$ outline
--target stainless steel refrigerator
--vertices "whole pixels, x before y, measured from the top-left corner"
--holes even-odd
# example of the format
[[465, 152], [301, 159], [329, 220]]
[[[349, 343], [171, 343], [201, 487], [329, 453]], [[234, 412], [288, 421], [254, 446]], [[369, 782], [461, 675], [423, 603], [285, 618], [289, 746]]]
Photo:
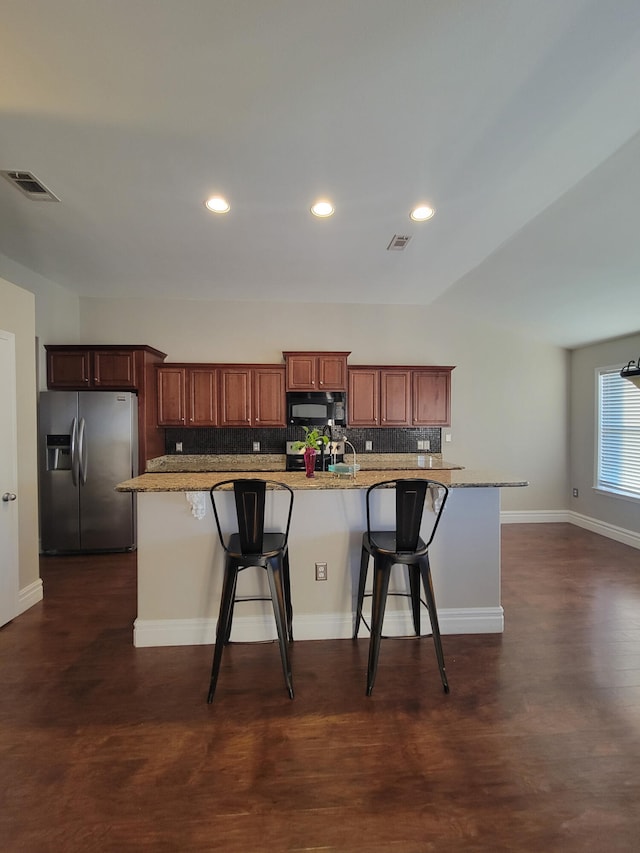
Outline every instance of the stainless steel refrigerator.
[[51, 391], [41, 393], [39, 411], [40, 530], [42, 553], [59, 553], [134, 550], [136, 543], [134, 494], [115, 492], [115, 484], [137, 475], [137, 396], [128, 392], [86, 391]]

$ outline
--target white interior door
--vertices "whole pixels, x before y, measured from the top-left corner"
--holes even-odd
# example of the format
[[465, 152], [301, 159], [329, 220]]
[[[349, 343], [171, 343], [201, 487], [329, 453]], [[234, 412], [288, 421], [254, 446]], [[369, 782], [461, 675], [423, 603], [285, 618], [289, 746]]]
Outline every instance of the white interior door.
[[15, 336], [11, 333], [0, 330], [0, 509], [0, 625], [4, 625], [18, 614], [18, 591], [19, 587], [18, 566], [18, 517], [16, 399]]

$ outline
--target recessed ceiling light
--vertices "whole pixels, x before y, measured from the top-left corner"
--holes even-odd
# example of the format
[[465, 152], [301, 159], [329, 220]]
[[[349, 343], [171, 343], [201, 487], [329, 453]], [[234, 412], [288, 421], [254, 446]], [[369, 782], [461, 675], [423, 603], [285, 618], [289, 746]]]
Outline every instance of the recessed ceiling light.
[[425, 204], [417, 205], [410, 213], [410, 218], [415, 221], [424, 221], [429, 219], [433, 217], [435, 213], [435, 209]]
[[225, 213], [230, 210], [230, 206], [228, 202], [224, 198], [220, 197], [210, 197], [205, 203], [205, 205], [210, 211], [218, 213]]
[[314, 203], [311, 207], [311, 211], [314, 216], [319, 217], [326, 217], [331, 216], [334, 212], [334, 207], [329, 201], [325, 200], [319, 200]]

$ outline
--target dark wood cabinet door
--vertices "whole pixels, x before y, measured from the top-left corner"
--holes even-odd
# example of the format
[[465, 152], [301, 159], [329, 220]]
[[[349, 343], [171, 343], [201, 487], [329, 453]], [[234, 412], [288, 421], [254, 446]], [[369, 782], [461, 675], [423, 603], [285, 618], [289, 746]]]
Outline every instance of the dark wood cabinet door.
[[157, 369], [158, 426], [185, 426], [186, 374], [186, 370], [183, 368], [164, 366]]
[[350, 352], [307, 352], [291, 351], [283, 353], [286, 363], [286, 391], [298, 390], [303, 391], [345, 391], [347, 387], [347, 359]]
[[380, 425], [387, 427], [402, 427], [411, 425], [411, 371], [405, 370], [382, 369], [380, 373]]
[[317, 390], [316, 386], [317, 380], [316, 372], [317, 366], [317, 358], [313, 353], [292, 356], [287, 359], [287, 390]]
[[82, 350], [70, 350], [47, 351], [47, 386], [51, 389], [73, 389], [77, 390], [89, 387], [91, 382], [91, 353], [90, 349]]
[[92, 353], [93, 363], [93, 373], [92, 380], [95, 387], [105, 388], [122, 389], [126, 388], [133, 389], [137, 388], [135, 365], [135, 353], [131, 351], [96, 350]]
[[348, 426], [380, 426], [380, 402], [379, 398], [380, 370], [366, 368], [364, 369], [349, 369], [348, 411]]
[[346, 356], [334, 355], [328, 355], [324, 356], [318, 356], [317, 366], [318, 386], [318, 390], [338, 391], [342, 390], [346, 390], [347, 374], [347, 361]]
[[412, 394], [413, 400], [413, 424], [417, 426], [449, 426], [451, 422], [450, 411], [451, 389], [451, 370], [446, 370], [414, 370], [412, 378], [413, 384]]
[[285, 400], [285, 372], [283, 368], [255, 368], [253, 372], [253, 425], [257, 427], [286, 427]]
[[188, 397], [188, 425], [196, 427], [217, 426], [219, 422], [218, 405], [218, 370], [214, 368], [198, 368], [189, 370], [187, 379]]
[[225, 367], [220, 369], [220, 426], [225, 427], [235, 426], [246, 427], [251, 426], [251, 368], [229, 368]]

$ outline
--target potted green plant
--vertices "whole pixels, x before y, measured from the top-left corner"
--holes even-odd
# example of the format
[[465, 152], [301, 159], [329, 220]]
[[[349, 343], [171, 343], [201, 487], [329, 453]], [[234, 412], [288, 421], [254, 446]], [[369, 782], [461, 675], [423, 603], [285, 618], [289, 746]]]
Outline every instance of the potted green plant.
[[329, 442], [328, 436], [321, 434], [318, 428], [312, 428], [303, 425], [305, 436], [303, 440], [296, 441], [293, 446], [295, 450], [304, 449], [304, 456], [306, 476], [310, 478], [315, 476], [315, 460], [319, 444], [323, 444], [326, 446]]

